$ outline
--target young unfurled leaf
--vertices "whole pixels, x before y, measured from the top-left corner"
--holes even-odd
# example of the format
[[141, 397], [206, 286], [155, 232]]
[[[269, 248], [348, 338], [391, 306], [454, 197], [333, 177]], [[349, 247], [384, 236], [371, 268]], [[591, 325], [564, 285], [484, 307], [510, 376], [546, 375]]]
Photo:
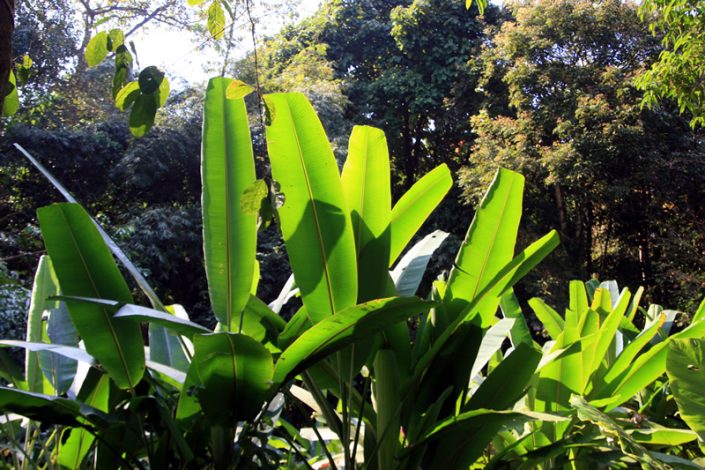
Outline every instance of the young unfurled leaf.
[[93, 67], [99, 64], [104, 60], [108, 53], [108, 42], [109, 36], [107, 32], [103, 31], [93, 36], [86, 47], [85, 54], [86, 63], [89, 67]]
[[228, 86], [226, 90], [226, 98], [232, 100], [242, 98], [248, 95], [254, 91], [254, 88], [240, 80], [233, 80]]
[[208, 10], [208, 17], [207, 24], [208, 30], [214, 40], [218, 40], [222, 38], [224, 34], [225, 24], [225, 15], [220, 0], [214, 0]]

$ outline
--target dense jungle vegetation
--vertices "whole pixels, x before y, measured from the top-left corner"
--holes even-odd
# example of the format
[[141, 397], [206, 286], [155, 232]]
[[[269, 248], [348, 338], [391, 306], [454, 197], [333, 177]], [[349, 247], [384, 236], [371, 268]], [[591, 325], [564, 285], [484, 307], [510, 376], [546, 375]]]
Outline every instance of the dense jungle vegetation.
[[[22, 468], [322, 468], [703, 468], [705, 441], [705, 301], [705, 145], [702, 134], [705, 25], [702, 1], [538, 0], [481, 5], [444, 0], [326, 0], [312, 16], [289, 23], [272, 36], [258, 37], [250, 1], [25, 0], [14, 5], [13, 73], [6, 93], [0, 145], [0, 346], [22, 347], [0, 352], [3, 463]], [[192, 83], [138, 61], [130, 34], [153, 25], [197, 32], [218, 46], [210, 82]], [[52, 182], [14, 144], [33, 155], [59, 183]], [[62, 184], [80, 204], [63, 203]], [[245, 41], [236, 39], [235, 24], [247, 31]], [[284, 16], [287, 5], [269, 4]]]

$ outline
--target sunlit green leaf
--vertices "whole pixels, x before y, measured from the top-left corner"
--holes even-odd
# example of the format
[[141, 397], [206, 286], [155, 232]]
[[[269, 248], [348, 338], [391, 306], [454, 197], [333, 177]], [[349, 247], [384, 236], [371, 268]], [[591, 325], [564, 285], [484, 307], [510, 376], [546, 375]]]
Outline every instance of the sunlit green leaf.
[[207, 278], [212, 307], [217, 319], [230, 331], [237, 331], [241, 314], [249, 300], [255, 266], [257, 219], [257, 214], [244, 211], [242, 202], [245, 191], [255, 183], [256, 179], [253, 153], [246, 107], [243, 99], [231, 100], [226, 98], [226, 90], [232, 79], [214, 78], [209, 81], [206, 94], [203, 130], [202, 161], [203, 194], [202, 203], [204, 234], [204, 249]]
[[[37, 210], [45, 245], [50, 256], [63, 294], [116, 300], [131, 304], [132, 298], [129, 289], [94, 223], [80, 205], [67, 203], [48, 206]], [[140, 380], [144, 372], [144, 349], [139, 325], [126, 320], [114, 319], [106, 307], [84, 303], [75, 303], [68, 306], [71, 318], [86, 346], [86, 350], [98, 360], [118, 386], [124, 388], [134, 388]]]
[[224, 11], [220, 0], [214, 0], [211, 4], [208, 10], [207, 28], [210, 34], [213, 39], [218, 40], [222, 38], [224, 34], [226, 20]]
[[703, 391], [705, 387], [705, 339], [683, 339], [670, 341], [668, 349], [666, 369], [669, 379], [669, 385], [679, 409], [680, 416], [692, 430], [697, 433], [701, 447], [705, 447], [705, 395]]
[[264, 95], [271, 122], [266, 129], [267, 145], [274, 178], [279, 182], [286, 197], [285, 204], [278, 210], [283, 237], [293, 271], [305, 305], [312, 320], [316, 322], [355, 304], [357, 299], [357, 266], [353, 230], [342, 189], [337, 164], [324, 130], [313, 108], [302, 93]]
[[389, 266], [393, 265], [396, 260], [431, 213], [443, 199], [452, 186], [452, 178], [447, 165], [443, 164], [433, 169], [413, 185], [397, 202], [392, 209], [391, 218], [391, 240]]
[[282, 354], [277, 362], [274, 377], [275, 383], [282, 383], [323, 358], [362, 338], [366, 338], [390, 325], [428, 310], [432, 304], [415, 298], [391, 298], [375, 300], [363, 304], [351, 307], [321, 321], [301, 334]]
[[116, 106], [119, 110], [124, 111], [128, 109], [137, 99], [140, 96], [139, 85], [137, 81], [133, 81], [128, 83], [121, 88], [115, 97], [115, 102]]
[[3, 103], [2, 114], [4, 116], [12, 116], [18, 111], [19, 107], [19, 97], [17, 89], [17, 84], [14, 71], [10, 69], [9, 76], [8, 88], [7, 90], [8, 92], [4, 99]]
[[85, 57], [87, 65], [91, 67], [98, 65], [104, 60], [108, 53], [108, 39], [109, 37], [108, 32], [103, 31], [95, 34], [90, 40], [85, 49]]

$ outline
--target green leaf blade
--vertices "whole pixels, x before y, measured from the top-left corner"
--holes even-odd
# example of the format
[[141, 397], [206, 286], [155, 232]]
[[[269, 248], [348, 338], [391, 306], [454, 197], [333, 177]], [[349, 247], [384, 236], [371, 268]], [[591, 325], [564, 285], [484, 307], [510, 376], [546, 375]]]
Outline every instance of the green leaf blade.
[[392, 210], [390, 223], [391, 227], [391, 240], [389, 266], [392, 266], [427, 218], [443, 199], [452, 186], [452, 179], [449, 168], [443, 163], [425, 175], [418, 181], [397, 201]]
[[228, 100], [225, 92], [233, 80], [225, 78], [215, 78], [210, 80], [206, 94], [203, 134], [202, 163], [203, 192], [202, 197], [205, 264], [212, 306], [217, 319], [230, 330], [249, 300], [254, 274], [257, 237], [257, 214], [246, 211], [241, 202], [247, 189], [255, 183], [256, 177], [249, 125], [244, 100]]
[[269, 120], [266, 130], [267, 142], [273, 176], [280, 184], [285, 197], [285, 203], [279, 210], [282, 232], [297, 284], [300, 289], [304, 304], [312, 320], [316, 322], [356, 303], [357, 297], [357, 264], [353, 231], [341, 184], [337, 165], [323, 128], [314, 110], [304, 95], [294, 93], [265, 95]]
[[[455, 266], [451, 272], [444, 300], [450, 320], [455, 319], [484, 286], [508, 263], [512, 260], [522, 211], [524, 179], [520, 174], [500, 168], [485, 195], [468, 230], [466, 237], [455, 261]], [[499, 299], [483, 309], [483, 323], [488, 323], [485, 317], [493, 315], [499, 303]]]
[[109, 32], [103, 31], [94, 35], [87, 44], [85, 52], [85, 59], [88, 66], [93, 67], [99, 64], [104, 60], [108, 53], [108, 46]]
[[282, 383], [328, 355], [358, 340], [366, 338], [390, 325], [427, 310], [431, 307], [432, 303], [413, 298], [392, 298], [375, 300], [349, 308], [323, 320], [301, 334], [282, 354], [277, 362], [274, 375], [274, 383]]
[[[116, 300], [131, 304], [132, 298], [128, 287], [95, 225], [83, 208], [76, 204], [55, 204], [38, 210], [40, 226], [47, 250], [52, 259], [63, 294]], [[69, 307], [71, 318], [86, 346], [86, 350], [100, 362], [119, 387], [133, 389], [141, 379], [145, 368], [142, 338], [139, 325], [125, 320], [113, 319], [109, 312], [104, 306], [77, 303]]]

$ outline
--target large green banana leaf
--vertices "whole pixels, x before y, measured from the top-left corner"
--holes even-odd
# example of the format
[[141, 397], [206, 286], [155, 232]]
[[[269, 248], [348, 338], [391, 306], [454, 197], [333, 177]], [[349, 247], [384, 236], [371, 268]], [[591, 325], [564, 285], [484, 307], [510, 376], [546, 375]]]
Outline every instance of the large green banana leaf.
[[248, 212], [240, 205], [244, 191], [254, 183], [256, 179], [252, 145], [244, 98], [233, 100], [226, 98], [226, 89], [233, 80], [221, 77], [209, 80], [205, 101], [202, 149], [202, 169], [203, 187], [202, 200], [205, 264], [212, 307], [217, 320], [231, 331], [239, 325], [232, 323], [238, 319], [249, 299], [254, 275], [257, 234], [257, 214]]
[[[454, 320], [505, 265], [512, 260], [522, 211], [524, 179], [520, 174], [500, 168], [477, 210], [461, 247], [450, 275], [444, 301], [450, 321]], [[480, 313], [484, 325], [488, 325], [499, 304], [499, 298], [486, 298], [487, 305], [482, 305]]]
[[[82, 207], [76, 204], [63, 203], [45, 207], [38, 210], [41, 231], [64, 295], [110, 299], [126, 303], [132, 303], [130, 291], [94, 223]], [[86, 303], [74, 303], [68, 307], [71, 318], [89, 353], [98, 360], [119, 387], [133, 389], [141, 379], [145, 368], [144, 350], [140, 325], [125, 319], [114, 319], [106, 306]]]
[[267, 116], [268, 124], [266, 128], [267, 145], [274, 178], [280, 183], [285, 201], [279, 212], [281, 227], [291, 265], [306, 308], [313, 322], [317, 322], [355, 304], [357, 299], [357, 265], [353, 230], [341, 183], [337, 165], [324, 130], [314, 110], [303, 94], [266, 94]]

